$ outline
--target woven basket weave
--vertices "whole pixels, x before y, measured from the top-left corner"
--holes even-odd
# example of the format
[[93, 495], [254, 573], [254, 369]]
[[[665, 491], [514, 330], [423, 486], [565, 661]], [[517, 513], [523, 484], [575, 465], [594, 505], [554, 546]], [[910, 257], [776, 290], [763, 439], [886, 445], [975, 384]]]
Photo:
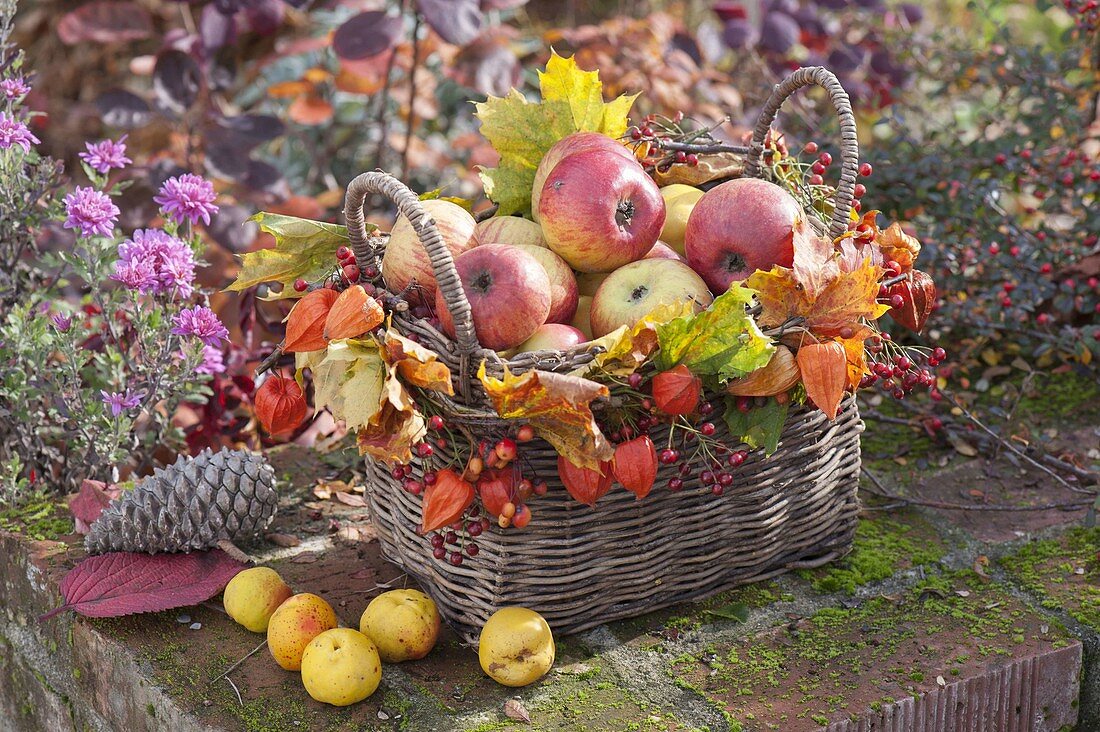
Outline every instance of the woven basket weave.
[[[862, 424], [853, 398], [848, 397], [834, 422], [817, 409], [791, 409], [777, 452], [766, 458], [757, 450], [736, 470], [736, 482], [719, 498], [693, 478], [676, 494], [663, 488], [677, 466], [661, 466], [652, 494], [640, 502], [624, 489], [611, 490], [593, 509], [570, 498], [557, 477], [557, 452], [540, 439], [523, 446], [524, 469], [550, 482], [550, 491], [532, 504], [536, 518], [523, 530], [491, 528], [476, 539], [480, 554], [458, 566], [434, 559], [430, 543], [416, 532], [421, 520], [421, 497], [409, 495], [385, 466], [368, 458], [368, 503], [385, 555], [419, 581], [438, 604], [442, 616], [469, 642], [474, 643], [485, 620], [502, 606], [520, 605], [539, 611], [557, 633], [570, 633], [774, 576], [791, 569], [818, 566], [845, 554], [850, 547], [856, 522]], [[453, 341], [407, 311], [394, 313], [395, 326], [437, 352], [455, 376], [456, 397], [423, 391], [418, 397], [432, 401], [448, 422], [490, 439], [505, 435], [508, 424], [494, 412], [475, 374], [483, 360], [489, 372], [499, 377], [505, 365], [515, 374], [529, 370], [570, 371], [595, 357], [589, 350], [528, 352], [505, 361], [478, 343], [454, 262], [433, 223], [412, 191], [384, 172], [360, 174], [348, 187], [344, 213], [359, 266], [379, 265], [387, 237], [366, 234], [363, 209], [367, 197], [378, 192], [392, 199], [410, 222], [430, 256], [436, 280], [456, 326]], [[746, 171], [759, 176], [765, 137], [783, 101], [801, 87], [816, 84], [826, 89], [840, 117], [842, 170], [828, 232], [836, 237], [846, 230], [855, 185], [858, 149], [850, 101], [834, 75], [821, 67], [799, 69], [774, 89], [755, 128]], [[711, 418], [718, 428], [715, 438], [737, 450], [717, 411]], [[419, 458], [413, 458], [413, 476], [419, 480], [424, 471]], [[652, 435], [663, 439], [659, 426]]]

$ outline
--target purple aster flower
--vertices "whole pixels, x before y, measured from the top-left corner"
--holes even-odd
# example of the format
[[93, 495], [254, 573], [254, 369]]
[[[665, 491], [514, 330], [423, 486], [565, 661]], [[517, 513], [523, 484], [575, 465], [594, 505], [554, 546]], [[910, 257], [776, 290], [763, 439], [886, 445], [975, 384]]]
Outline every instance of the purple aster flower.
[[179, 314], [173, 318], [174, 327], [170, 332], [177, 335], [193, 336], [199, 339], [208, 346], [218, 346], [221, 342], [229, 339], [229, 333], [218, 317], [210, 308], [203, 306], [194, 306], [196, 307], [181, 310]]
[[111, 412], [112, 416], [117, 417], [124, 412], [135, 408], [141, 403], [142, 393], [134, 394], [128, 389], [123, 393], [116, 392], [111, 393], [101, 390], [101, 396], [103, 403], [109, 407]]
[[66, 228], [79, 229], [81, 237], [90, 237], [94, 235], [109, 236], [113, 233], [115, 222], [120, 211], [107, 194], [88, 187], [78, 187], [64, 198], [67, 214], [67, 218], [63, 225]]
[[67, 332], [70, 328], [72, 324], [72, 316], [60, 313], [56, 313], [50, 317], [50, 321], [59, 332]]
[[31, 91], [31, 87], [26, 83], [22, 76], [0, 80], [0, 96], [8, 100], [17, 100], [25, 96]]
[[126, 150], [125, 142], [127, 135], [123, 135], [117, 142], [109, 139], [102, 140], [96, 143], [85, 142], [87, 151], [80, 153], [79, 157], [87, 163], [93, 169], [102, 174], [106, 174], [112, 169], [123, 169], [133, 161], [125, 156]]
[[119, 257], [114, 278], [144, 293], [171, 293], [182, 298], [190, 297], [193, 291], [195, 261], [193, 252], [185, 242], [160, 230], [152, 229], [134, 231], [132, 238], [120, 244], [118, 248]]
[[17, 145], [23, 148], [24, 153], [29, 153], [31, 146], [41, 142], [30, 131], [26, 124], [0, 111], [0, 149], [8, 149]]
[[188, 219], [193, 226], [201, 219], [206, 225], [210, 225], [210, 216], [220, 209], [214, 203], [216, 196], [212, 183], [201, 177], [193, 174], [184, 174], [177, 177], [170, 178], [163, 184], [154, 201], [160, 205], [165, 213], [179, 225]]
[[208, 345], [204, 345], [202, 362], [196, 367], [195, 372], [199, 374], [204, 374], [213, 376], [224, 373], [226, 369], [224, 359], [224, 355], [220, 347]]

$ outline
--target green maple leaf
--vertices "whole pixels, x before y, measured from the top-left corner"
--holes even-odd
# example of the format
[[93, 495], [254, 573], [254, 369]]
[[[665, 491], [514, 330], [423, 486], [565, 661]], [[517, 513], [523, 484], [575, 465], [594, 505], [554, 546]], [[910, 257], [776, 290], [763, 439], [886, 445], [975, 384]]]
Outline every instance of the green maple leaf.
[[[246, 253], [242, 257], [242, 267], [235, 281], [227, 287], [225, 291], [239, 291], [263, 283], [277, 282], [283, 285], [282, 291], [267, 298], [271, 300], [302, 296], [291, 287], [296, 279], [301, 278], [309, 282], [316, 281], [334, 269], [336, 248], [348, 244], [349, 239], [346, 227], [329, 223], [271, 213], [261, 212], [249, 219], [258, 223], [261, 230], [274, 236], [276, 241], [275, 247]], [[368, 231], [377, 228], [367, 223]]]
[[702, 377], [714, 377], [721, 382], [742, 376], [767, 364], [775, 348], [746, 310], [756, 293], [736, 282], [707, 309], [698, 313], [679, 317], [657, 327], [659, 349], [655, 363], [658, 370], [667, 370], [684, 363], [693, 374]]
[[512, 89], [506, 97], [489, 97], [486, 102], [476, 104], [476, 115], [481, 123], [481, 132], [500, 155], [500, 164], [495, 168], [482, 168], [480, 172], [486, 195], [500, 206], [498, 214], [529, 213], [532, 186], [536, 169], [543, 156], [557, 141], [574, 132], [592, 130], [618, 139], [626, 132], [628, 111], [638, 95], [623, 95], [609, 103], [604, 102], [598, 72], [586, 72], [580, 69], [572, 57], [564, 58], [553, 52], [545, 72], [539, 72], [542, 102], [529, 102], [519, 91]]

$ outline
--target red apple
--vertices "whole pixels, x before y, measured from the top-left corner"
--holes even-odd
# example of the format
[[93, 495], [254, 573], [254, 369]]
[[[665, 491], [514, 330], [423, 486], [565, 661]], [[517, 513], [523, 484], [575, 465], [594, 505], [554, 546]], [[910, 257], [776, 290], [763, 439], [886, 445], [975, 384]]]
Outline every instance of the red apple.
[[593, 336], [598, 338], [624, 325], [630, 327], [663, 304], [672, 304], [682, 301], [694, 302], [699, 310], [709, 306], [713, 298], [702, 278], [684, 263], [667, 259], [647, 259], [628, 264], [616, 270], [605, 280], [593, 298], [590, 315]]
[[[454, 261], [467, 298], [470, 303], [474, 329], [483, 347], [498, 351], [510, 349], [529, 338], [544, 322], [550, 310], [550, 282], [545, 270], [538, 260], [519, 248], [505, 245], [493, 244], [477, 247], [459, 255]], [[440, 291], [436, 293], [435, 308], [444, 330], [452, 339], [455, 335], [453, 321]]]
[[549, 249], [528, 245], [519, 245], [515, 248], [526, 252], [536, 259], [544, 268], [549, 278], [551, 303], [550, 312], [546, 319], [546, 323], [568, 323], [573, 317], [576, 311], [578, 296], [578, 285], [572, 270], [561, 258]]
[[[382, 261], [382, 274], [388, 290], [399, 294], [415, 281], [416, 285], [406, 296], [413, 303], [431, 303], [435, 299], [436, 281], [428, 255], [407, 218], [401, 214], [393, 226]], [[444, 242], [454, 258], [479, 244], [475, 231], [476, 223], [471, 215], [458, 205], [448, 201], [435, 199], [422, 202], [423, 207], [434, 220]]]
[[517, 353], [542, 350], [568, 350], [588, 340], [587, 336], [576, 328], [569, 325], [558, 323], [548, 323], [539, 327], [531, 337], [518, 346]]
[[656, 184], [637, 162], [605, 150], [590, 150], [571, 154], [555, 166], [544, 184], [539, 210], [543, 232], [551, 248], [575, 269], [582, 272], [608, 272], [641, 258], [651, 249], [658, 238], [665, 219], [665, 204]]
[[768, 270], [774, 265], [793, 266], [793, 235], [804, 223], [803, 214], [796, 200], [786, 191], [773, 183], [753, 178], [741, 178], [726, 182], [706, 192], [690, 212], [685, 233], [685, 250], [688, 264], [703, 277], [714, 293], [726, 292], [732, 282], [745, 279], [756, 270]]
[[684, 262], [684, 259], [671, 247], [661, 241], [657, 241], [649, 252], [645, 255], [644, 259], [667, 259]]
[[556, 165], [564, 158], [581, 151], [597, 149], [607, 150], [631, 160], [636, 160], [632, 151], [621, 143], [600, 133], [592, 132], [577, 132], [566, 136], [552, 146], [540, 161], [536, 171], [532, 189], [532, 217], [536, 222], [540, 221], [539, 205], [545, 180]]
[[476, 225], [477, 238], [481, 244], [502, 243], [506, 244], [538, 246], [544, 248], [548, 247], [540, 226], [536, 222], [515, 216], [496, 216], [480, 222]]

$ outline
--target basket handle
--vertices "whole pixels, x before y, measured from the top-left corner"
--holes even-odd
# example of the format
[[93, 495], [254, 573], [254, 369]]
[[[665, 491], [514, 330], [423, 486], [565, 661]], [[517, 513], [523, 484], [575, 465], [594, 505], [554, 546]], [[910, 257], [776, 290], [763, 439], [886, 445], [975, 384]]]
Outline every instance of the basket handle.
[[443, 240], [432, 217], [427, 213], [417, 195], [396, 178], [380, 170], [361, 174], [351, 181], [347, 188], [344, 213], [352, 249], [359, 261], [365, 262], [377, 254], [369, 243], [364, 221], [364, 203], [369, 194], [380, 193], [393, 201], [401, 214], [407, 218], [428, 254], [436, 280], [454, 324], [458, 349], [461, 355], [468, 357], [482, 350], [474, 330], [469, 302], [464, 292], [452, 255]]
[[834, 209], [829, 228], [830, 235], [835, 238], [844, 234], [848, 227], [858, 170], [859, 153], [856, 124], [849, 97], [835, 75], [822, 66], [799, 68], [776, 86], [762, 108], [754, 129], [746, 174], [758, 178], [763, 162], [764, 141], [783, 103], [798, 90], [806, 86], [817, 85], [823, 87], [828, 93], [839, 118], [841, 137], [840, 149], [841, 159], [841, 175], [834, 202]]

